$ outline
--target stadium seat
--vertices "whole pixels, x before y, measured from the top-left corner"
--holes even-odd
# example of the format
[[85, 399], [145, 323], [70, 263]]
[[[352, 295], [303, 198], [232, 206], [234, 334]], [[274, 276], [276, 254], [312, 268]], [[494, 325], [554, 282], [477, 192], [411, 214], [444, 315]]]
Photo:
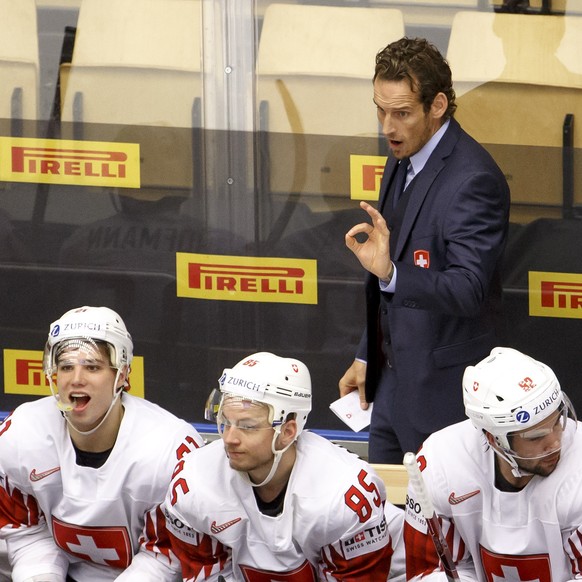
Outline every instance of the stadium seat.
[[39, 58], [36, 7], [34, 0], [0, 0], [0, 118], [9, 119], [27, 119], [34, 120], [38, 119], [39, 83]]
[[[550, 0], [547, 2], [550, 14], [582, 15], [582, 0]], [[544, 10], [546, 10], [544, 4], [546, 4], [545, 0], [529, 0], [528, 12], [529, 11], [540, 13]], [[503, 0], [493, 0], [492, 5], [496, 10], [500, 9], [503, 3]]]
[[36, 0], [37, 7], [42, 8], [79, 8], [83, 0]]
[[[325, 135], [356, 135], [368, 132], [374, 135], [378, 132], [373, 106], [370, 112], [371, 80], [374, 69], [374, 57], [378, 51], [391, 41], [404, 35], [401, 11], [385, 9], [369, 9], [317, 6], [272, 4], [266, 11], [259, 43], [258, 67], [260, 99], [267, 99], [270, 105], [269, 130], [277, 132], [298, 132]], [[336, 117], [343, 109], [346, 117]], [[286, 95], [292, 103], [285, 103]], [[295, 106], [295, 115], [289, 110]]]
[[[61, 120], [61, 138], [98, 141], [138, 143], [149, 159], [141, 167], [141, 187], [190, 190], [193, 186], [193, 149], [195, 140], [192, 128], [201, 128], [201, 97], [202, 91], [201, 68], [201, 0], [142, 0], [137, 11], [134, 0], [84, 0], [80, 9], [71, 62], [63, 62], [60, 67]], [[163, 170], [172, 166], [171, 172]]]
[[478, 10], [487, 0], [370, 0], [370, 5], [377, 7], [392, 8], [398, 9], [402, 11], [407, 31], [411, 27], [432, 30], [436, 30], [440, 27], [450, 28], [453, 19], [456, 12], [460, 10]]
[[[392, 9], [302, 5], [272, 4], [266, 9], [259, 44], [257, 70], [258, 76], [258, 98], [261, 108], [260, 128], [267, 140], [263, 151], [266, 155], [265, 179], [270, 193], [317, 193], [348, 197], [349, 187], [349, 155], [360, 149], [369, 155], [378, 154], [378, 123], [372, 99], [372, 81], [375, 54], [390, 42], [404, 36], [404, 25], [401, 11]], [[356, 138], [368, 138], [361, 142]]]
[[[573, 114], [579, 124], [582, 119], [582, 63], [579, 57], [579, 40], [582, 35], [582, 18], [574, 16], [557, 16], [472, 12], [459, 12], [453, 22], [447, 56], [452, 69], [458, 100], [457, 119], [474, 138], [486, 145], [505, 173], [510, 185], [513, 205], [529, 205], [558, 208], [563, 204], [562, 167], [564, 124], [567, 114]], [[576, 200], [582, 202], [582, 169], [577, 169], [573, 178], [578, 185]], [[582, 148], [582, 131], [573, 135], [573, 146]]]
[[201, 98], [201, 4], [199, 0], [141, 0], [138, 11], [134, 0], [84, 0], [80, 8], [72, 62], [61, 66], [62, 121], [80, 121], [96, 123], [147, 125], [160, 125], [172, 127], [192, 127], [195, 100]]

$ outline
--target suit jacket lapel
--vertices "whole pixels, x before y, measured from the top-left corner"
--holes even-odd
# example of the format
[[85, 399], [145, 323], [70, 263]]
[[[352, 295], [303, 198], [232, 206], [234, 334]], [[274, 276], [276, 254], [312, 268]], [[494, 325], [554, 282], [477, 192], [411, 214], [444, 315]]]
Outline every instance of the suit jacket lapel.
[[380, 187], [378, 211], [384, 215], [384, 210], [388, 196], [390, 186], [394, 179], [398, 164], [398, 160], [392, 156], [390, 156], [386, 164], [382, 178]]
[[413, 186], [400, 230], [397, 243], [396, 248], [391, 250], [393, 260], [399, 260], [416, 219], [431, 186], [437, 176], [443, 169], [445, 165], [445, 159], [449, 156], [460, 136], [460, 126], [456, 120], [452, 119], [449, 127], [428, 160], [421, 172], [415, 177]]

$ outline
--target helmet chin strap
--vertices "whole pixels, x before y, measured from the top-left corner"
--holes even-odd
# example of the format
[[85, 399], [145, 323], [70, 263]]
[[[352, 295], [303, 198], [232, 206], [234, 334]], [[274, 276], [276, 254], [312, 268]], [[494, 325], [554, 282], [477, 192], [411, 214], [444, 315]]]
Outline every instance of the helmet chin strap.
[[511, 455], [507, 450], [497, 443], [497, 446], [492, 447], [494, 451], [498, 456], [504, 460], [510, 465], [512, 473], [514, 477], [519, 478], [533, 475], [533, 473], [526, 471], [522, 468], [520, 468], [514, 456]]
[[116, 387], [121, 373], [121, 369], [117, 369], [117, 371], [113, 386], [113, 397], [108, 409], [102, 419], [97, 426], [90, 430], [84, 431], [79, 430], [71, 421], [68, 413], [73, 410], [73, 406], [62, 402], [59, 395], [55, 392], [53, 384], [52, 377], [47, 374], [51, 391], [56, 400], [56, 404], [67, 422], [70, 428], [74, 430], [78, 435], [87, 436], [93, 434], [101, 427], [108, 417], [115, 404], [123, 391], [123, 385], [117, 388]]
[[244, 473], [252, 487], [260, 487], [270, 482], [274, 476], [281, 460], [283, 454], [292, 446], [295, 441], [291, 441], [287, 446], [280, 450], [275, 449], [277, 439], [280, 433], [281, 426], [277, 426], [274, 430], [273, 438], [271, 445], [271, 449], [274, 456], [273, 462], [270, 470], [268, 474], [264, 480], [260, 483], [254, 483], [246, 472]]

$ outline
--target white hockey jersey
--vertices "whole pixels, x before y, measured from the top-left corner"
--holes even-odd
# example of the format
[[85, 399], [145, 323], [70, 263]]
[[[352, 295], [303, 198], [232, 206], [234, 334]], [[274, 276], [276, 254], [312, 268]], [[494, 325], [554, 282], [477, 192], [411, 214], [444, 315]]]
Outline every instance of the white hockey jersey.
[[[78, 466], [66, 423], [51, 396], [19, 406], [0, 426], [0, 536], [6, 538], [13, 564], [13, 578], [15, 582], [36, 574], [51, 572], [64, 576], [66, 572], [80, 582], [97, 582], [113, 580], [126, 570], [123, 580], [162, 582], [175, 579], [180, 567], [177, 563], [170, 564], [168, 547], [157, 543], [157, 522], [165, 522], [159, 507], [164, 498], [178, 460], [190, 451], [203, 445], [202, 439], [192, 426], [154, 404], [124, 393], [123, 404], [125, 411], [117, 439], [108, 459], [100, 468]], [[152, 535], [145, 552], [137, 553], [143, 531]]]
[[[417, 455], [427, 487], [434, 503], [436, 513], [442, 520], [443, 530], [461, 576], [481, 582], [527, 581], [546, 582], [562, 582], [580, 577], [582, 562], [582, 431], [579, 422], [577, 431], [573, 421], [569, 420], [563, 439], [561, 458], [555, 470], [547, 477], [536, 476], [519, 492], [502, 492], [494, 486], [494, 453], [487, 444], [482, 434], [467, 420], [439, 431], [428, 438]], [[438, 563], [431, 538], [426, 535], [426, 524], [420, 513], [413, 490], [409, 487], [406, 511], [405, 538], [407, 558], [407, 578], [435, 573]], [[444, 581], [444, 573], [440, 572], [437, 576]]]
[[274, 518], [259, 512], [253, 490], [246, 475], [231, 469], [221, 441], [215, 441], [187, 458], [176, 475], [166, 499], [165, 510], [173, 550], [180, 557], [184, 581], [218, 581], [221, 574], [227, 581], [265, 582], [278, 581], [311, 582], [317, 580], [336, 581], [385, 582], [390, 571], [394, 579], [405, 574], [402, 532], [404, 512], [387, 502], [383, 482], [363, 460], [315, 434], [305, 431], [298, 438], [296, 459], [286, 491], [282, 513]]

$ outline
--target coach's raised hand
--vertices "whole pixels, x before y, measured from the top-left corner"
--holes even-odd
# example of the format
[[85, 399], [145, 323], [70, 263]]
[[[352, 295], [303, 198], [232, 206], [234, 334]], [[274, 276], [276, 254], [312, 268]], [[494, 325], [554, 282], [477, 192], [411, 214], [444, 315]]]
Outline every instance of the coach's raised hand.
[[[345, 237], [346, 245], [356, 256], [364, 268], [382, 280], [389, 281], [392, 276], [393, 267], [390, 257], [390, 233], [384, 217], [371, 205], [363, 201], [359, 204], [368, 214], [372, 221], [372, 225], [366, 222], [355, 225], [347, 232]], [[366, 241], [360, 242], [355, 238], [359, 233], [367, 236]]]

